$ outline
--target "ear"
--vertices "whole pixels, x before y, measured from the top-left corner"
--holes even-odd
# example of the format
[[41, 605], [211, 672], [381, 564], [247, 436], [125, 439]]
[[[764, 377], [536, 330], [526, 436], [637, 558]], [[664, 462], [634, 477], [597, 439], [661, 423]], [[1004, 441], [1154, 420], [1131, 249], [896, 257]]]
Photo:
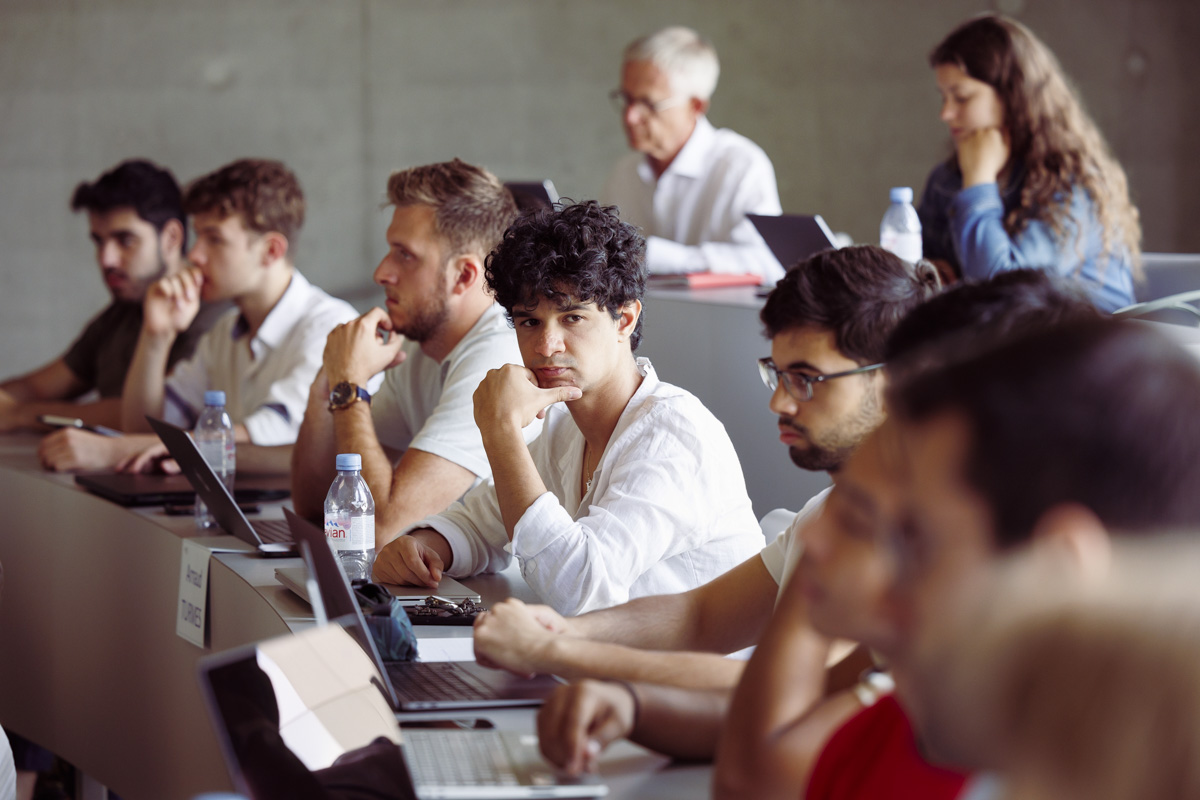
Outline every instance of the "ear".
[[451, 294], [458, 295], [463, 295], [481, 283], [484, 275], [483, 257], [474, 253], [466, 253], [455, 257], [452, 261], [448, 272], [451, 283]]
[[263, 239], [265, 244], [263, 251], [262, 265], [267, 266], [287, 257], [288, 253], [289, 245], [287, 238], [280, 233], [274, 231], [263, 235]]
[[640, 300], [634, 300], [622, 307], [619, 315], [616, 320], [619, 340], [623, 342], [628, 340], [632, 334], [640, 317], [642, 308], [642, 304]]
[[1035, 551], [1063, 562], [1069, 568], [1088, 578], [1101, 576], [1108, 571], [1112, 556], [1112, 547], [1109, 533], [1096, 515], [1089, 509], [1077, 503], [1069, 502], [1053, 506], [1041, 515], [1034, 527], [1032, 540]]
[[697, 116], [706, 114], [710, 106], [710, 100], [705, 100], [695, 97], [689, 98], [689, 105], [692, 110]]
[[184, 237], [184, 228], [181, 222], [176, 219], [170, 219], [164, 224], [159, 236], [160, 251], [164, 254], [168, 254], [181, 253], [182, 244]]

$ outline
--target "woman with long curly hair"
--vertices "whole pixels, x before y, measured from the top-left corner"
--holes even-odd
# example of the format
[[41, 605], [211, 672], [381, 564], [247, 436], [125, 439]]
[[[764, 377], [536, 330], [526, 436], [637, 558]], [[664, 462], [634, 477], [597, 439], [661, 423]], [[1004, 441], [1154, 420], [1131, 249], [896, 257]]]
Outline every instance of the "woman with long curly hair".
[[1022, 24], [998, 15], [985, 15], [968, 20], [949, 34], [929, 55], [942, 99], [941, 119], [950, 129], [956, 153], [930, 173], [920, 204], [925, 256], [969, 280], [979, 280], [1009, 269], [1028, 267], [1045, 269], [1078, 281], [1098, 308], [1109, 312], [1134, 302], [1133, 281], [1140, 273], [1140, 224], [1137, 210], [1130, 199], [1126, 177], [1049, 49]]

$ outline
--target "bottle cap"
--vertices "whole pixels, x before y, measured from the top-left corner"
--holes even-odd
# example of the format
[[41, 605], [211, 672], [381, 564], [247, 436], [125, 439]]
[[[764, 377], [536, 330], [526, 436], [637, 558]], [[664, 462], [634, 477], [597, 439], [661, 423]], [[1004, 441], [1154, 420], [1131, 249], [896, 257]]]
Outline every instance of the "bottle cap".
[[224, 406], [226, 402], [226, 396], [224, 391], [218, 390], [209, 390], [204, 392], [204, 402], [206, 406]]
[[889, 195], [891, 203], [911, 203], [913, 199], [913, 191], [911, 187], [894, 187], [890, 189]]
[[339, 471], [361, 471], [362, 460], [360, 454], [354, 453], [344, 453], [336, 455], [336, 469]]

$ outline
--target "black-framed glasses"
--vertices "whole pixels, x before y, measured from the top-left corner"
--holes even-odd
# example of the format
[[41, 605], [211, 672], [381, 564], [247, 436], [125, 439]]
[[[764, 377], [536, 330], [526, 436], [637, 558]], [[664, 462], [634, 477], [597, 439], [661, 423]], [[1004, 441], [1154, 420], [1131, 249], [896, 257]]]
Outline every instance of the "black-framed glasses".
[[644, 114], [652, 116], [681, 104], [686, 98], [682, 96], [676, 96], [657, 101], [651, 101], [645, 98], [636, 98], [629, 95], [621, 89], [613, 89], [608, 96], [613, 107], [618, 113], [623, 115], [631, 107], [638, 109]]
[[767, 387], [774, 392], [782, 382], [786, 392], [797, 401], [808, 402], [813, 398], [813, 385], [831, 380], [870, 372], [884, 367], [884, 363], [877, 363], [842, 372], [812, 376], [800, 373], [781, 370], [768, 356], [757, 360], [760, 376]]

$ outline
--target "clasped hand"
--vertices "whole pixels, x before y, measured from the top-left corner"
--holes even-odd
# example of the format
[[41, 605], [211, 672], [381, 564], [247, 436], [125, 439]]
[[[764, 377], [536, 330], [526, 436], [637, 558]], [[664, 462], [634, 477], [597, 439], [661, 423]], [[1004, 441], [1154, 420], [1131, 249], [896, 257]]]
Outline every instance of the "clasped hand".
[[[356, 319], [335, 327], [328, 335], [323, 355], [324, 370], [331, 387], [345, 380], [362, 386], [373, 376], [404, 361], [406, 355], [402, 350], [406, 338], [394, 332], [390, 318], [385, 310], [377, 306]], [[385, 338], [383, 331], [392, 332], [392, 336]]]
[[542, 419], [547, 408], [557, 402], [576, 400], [582, 396], [582, 390], [573, 386], [561, 386], [545, 389], [538, 386], [534, 372], [524, 367], [512, 364], [507, 364], [497, 369], [490, 370], [478, 386], [473, 396], [475, 420], [480, 429], [485, 433], [499, 426], [512, 425], [519, 429], [529, 425], [535, 418]]
[[476, 619], [474, 627], [474, 644], [476, 659], [481, 665], [507, 670], [519, 675], [529, 676], [550, 670], [541, 655], [543, 649], [551, 644], [554, 637], [565, 633], [569, 627], [567, 621], [550, 607], [542, 605], [528, 605], [517, 599], [510, 598], [493, 605], [489, 611]]
[[962, 172], [964, 188], [976, 185], [995, 182], [1007, 163], [1010, 155], [1010, 141], [1007, 133], [998, 127], [988, 127], [975, 130], [963, 136], [957, 143], [957, 153], [959, 166]]
[[197, 267], [189, 267], [178, 274], [160, 279], [151, 285], [147, 292], [144, 302], [143, 328], [150, 333], [157, 335], [177, 334], [186, 331], [199, 312], [201, 301], [201, 288], [204, 282], [204, 276]]

